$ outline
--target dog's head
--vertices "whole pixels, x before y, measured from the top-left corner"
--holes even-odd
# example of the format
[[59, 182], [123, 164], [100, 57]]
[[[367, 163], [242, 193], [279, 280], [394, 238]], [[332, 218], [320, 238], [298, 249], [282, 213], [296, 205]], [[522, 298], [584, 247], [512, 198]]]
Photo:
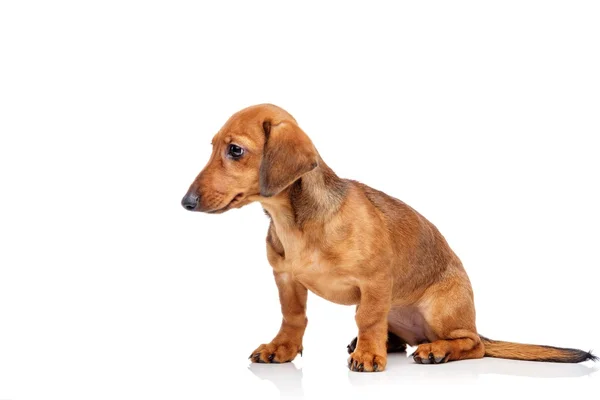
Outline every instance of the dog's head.
[[292, 116], [282, 109], [273, 105], [264, 104], [250, 107], [238, 112], [231, 117], [214, 137], [212, 141], [213, 151], [207, 164], [193, 182], [180, 204], [187, 210], [214, 213], [221, 213], [233, 208], [238, 208], [256, 200], [277, 195], [303, 175], [318, 166], [318, 154], [308, 136], [301, 130]]

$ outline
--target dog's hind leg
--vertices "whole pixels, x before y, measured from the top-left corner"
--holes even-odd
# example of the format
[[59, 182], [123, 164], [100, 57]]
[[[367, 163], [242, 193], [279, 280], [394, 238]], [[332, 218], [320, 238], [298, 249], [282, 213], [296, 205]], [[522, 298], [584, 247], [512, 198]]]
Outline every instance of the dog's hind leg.
[[429, 330], [427, 337], [431, 339], [431, 343], [423, 343], [419, 345], [413, 355], [415, 362], [423, 364], [437, 364], [456, 360], [482, 358], [485, 352], [485, 348], [477, 332], [475, 324], [475, 311], [472, 292], [469, 282], [457, 281], [455, 282], [441, 282], [438, 287], [432, 287], [422, 301], [420, 308]]

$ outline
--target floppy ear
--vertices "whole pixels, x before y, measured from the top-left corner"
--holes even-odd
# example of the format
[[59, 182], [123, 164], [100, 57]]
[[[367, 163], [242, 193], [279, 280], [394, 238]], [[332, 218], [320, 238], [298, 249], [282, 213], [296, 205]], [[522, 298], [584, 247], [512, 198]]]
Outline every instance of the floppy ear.
[[266, 137], [259, 177], [260, 193], [262, 197], [270, 197], [279, 193], [303, 175], [317, 167], [317, 152], [309, 138], [294, 122], [284, 121], [271, 125], [271, 121], [264, 121], [263, 126]]

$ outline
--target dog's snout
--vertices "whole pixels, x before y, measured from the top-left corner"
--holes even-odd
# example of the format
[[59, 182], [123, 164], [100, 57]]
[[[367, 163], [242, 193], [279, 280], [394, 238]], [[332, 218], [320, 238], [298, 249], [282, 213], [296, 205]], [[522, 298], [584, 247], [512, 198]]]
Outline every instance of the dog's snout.
[[191, 211], [195, 210], [198, 205], [199, 201], [199, 200], [198, 196], [194, 194], [188, 193], [183, 198], [181, 202], [182, 206], [187, 210]]

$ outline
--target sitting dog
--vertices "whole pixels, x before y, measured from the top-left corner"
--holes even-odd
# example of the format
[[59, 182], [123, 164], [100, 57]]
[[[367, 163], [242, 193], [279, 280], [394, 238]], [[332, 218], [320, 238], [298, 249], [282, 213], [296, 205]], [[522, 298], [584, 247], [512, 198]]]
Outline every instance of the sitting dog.
[[487, 356], [523, 360], [574, 363], [597, 359], [593, 354], [581, 350], [489, 340], [477, 333], [472, 287], [461, 262], [436, 227], [416, 211], [401, 201], [356, 181], [339, 178], [325, 163], [306, 134], [288, 112], [274, 105], [264, 104], [250, 107], [235, 113], [212, 139], [213, 152], [208, 163], [192, 183], [182, 202], [184, 209], [216, 214], [259, 201], [270, 220], [266, 243], [268, 260], [272, 267], [279, 295], [283, 317], [280, 331], [270, 343], [260, 345], [250, 356], [251, 362], [274, 363], [290, 362], [303, 350], [302, 340], [307, 323], [306, 310], [307, 290], [338, 304], [357, 305], [355, 318], [359, 334], [348, 347], [350, 354], [348, 365], [352, 371], [384, 371], [388, 352], [405, 350], [406, 344], [418, 346], [413, 356], [416, 363], [435, 364]]

